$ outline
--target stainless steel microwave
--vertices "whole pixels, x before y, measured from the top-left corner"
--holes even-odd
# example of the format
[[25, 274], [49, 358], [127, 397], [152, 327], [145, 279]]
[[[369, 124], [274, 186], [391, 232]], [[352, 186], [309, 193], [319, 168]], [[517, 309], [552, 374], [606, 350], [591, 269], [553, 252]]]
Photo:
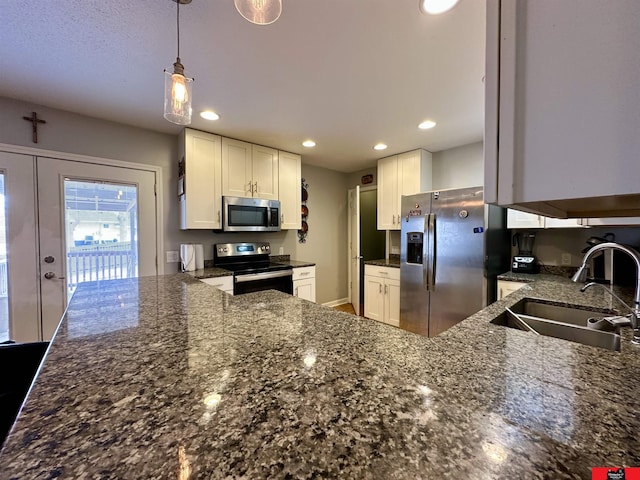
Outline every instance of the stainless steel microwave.
[[280, 231], [280, 202], [276, 200], [269, 200], [252, 198], [234, 197], [225, 196], [223, 199], [223, 231], [236, 232], [249, 232]]

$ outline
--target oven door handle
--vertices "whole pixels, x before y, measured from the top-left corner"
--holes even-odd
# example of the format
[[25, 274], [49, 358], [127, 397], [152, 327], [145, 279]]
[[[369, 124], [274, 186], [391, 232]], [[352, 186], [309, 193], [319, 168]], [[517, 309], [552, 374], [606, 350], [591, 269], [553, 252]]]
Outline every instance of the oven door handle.
[[235, 276], [235, 282], [238, 283], [248, 282], [258, 280], [276, 278], [281, 277], [292, 276], [292, 269], [287, 270], [252, 274], [244, 274]]

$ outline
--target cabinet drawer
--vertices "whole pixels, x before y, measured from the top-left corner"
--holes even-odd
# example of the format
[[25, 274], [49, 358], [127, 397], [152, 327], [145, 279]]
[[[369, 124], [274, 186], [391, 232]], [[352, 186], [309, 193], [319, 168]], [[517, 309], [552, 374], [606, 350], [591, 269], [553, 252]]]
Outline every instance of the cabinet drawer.
[[292, 276], [293, 281], [310, 278], [315, 278], [315, 266], [311, 266], [309, 267], [303, 267], [293, 268], [293, 278]]
[[372, 265], [365, 265], [365, 275], [368, 275], [383, 278], [395, 280], [400, 280], [400, 269], [392, 267], [383, 267]]
[[207, 278], [201, 279], [201, 281], [216, 288], [227, 291], [233, 291], [233, 275], [219, 277], [211, 278]]

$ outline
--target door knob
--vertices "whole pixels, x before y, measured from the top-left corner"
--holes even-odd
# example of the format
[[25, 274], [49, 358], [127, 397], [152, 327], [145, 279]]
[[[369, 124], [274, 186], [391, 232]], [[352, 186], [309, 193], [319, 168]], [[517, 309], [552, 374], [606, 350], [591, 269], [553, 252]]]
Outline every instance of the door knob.
[[44, 278], [47, 279], [52, 279], [57, 278], [64, 281], [65, 277], [56, 277], [56, 274], [53, 272], [47, 272], [44, 274]]
[[44, 262], [49, 264], [54, 263], [55, 260], [53, 256], [47, 256], [44, 258]]

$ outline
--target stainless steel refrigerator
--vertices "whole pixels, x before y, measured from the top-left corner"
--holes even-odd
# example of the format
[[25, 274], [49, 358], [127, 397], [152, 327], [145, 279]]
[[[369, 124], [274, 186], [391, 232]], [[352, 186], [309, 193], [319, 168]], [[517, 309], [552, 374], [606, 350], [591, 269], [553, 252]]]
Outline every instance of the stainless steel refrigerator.
[[510, 250], [509, 236], [506, 227], [506, 212], [503, 208], [484, 204], [482, 187], [437, 191], [401, 197], [401, 249], [400, 328], [422, 335], [433, 337], [496, 300], [496, 276], [508, 270]]

